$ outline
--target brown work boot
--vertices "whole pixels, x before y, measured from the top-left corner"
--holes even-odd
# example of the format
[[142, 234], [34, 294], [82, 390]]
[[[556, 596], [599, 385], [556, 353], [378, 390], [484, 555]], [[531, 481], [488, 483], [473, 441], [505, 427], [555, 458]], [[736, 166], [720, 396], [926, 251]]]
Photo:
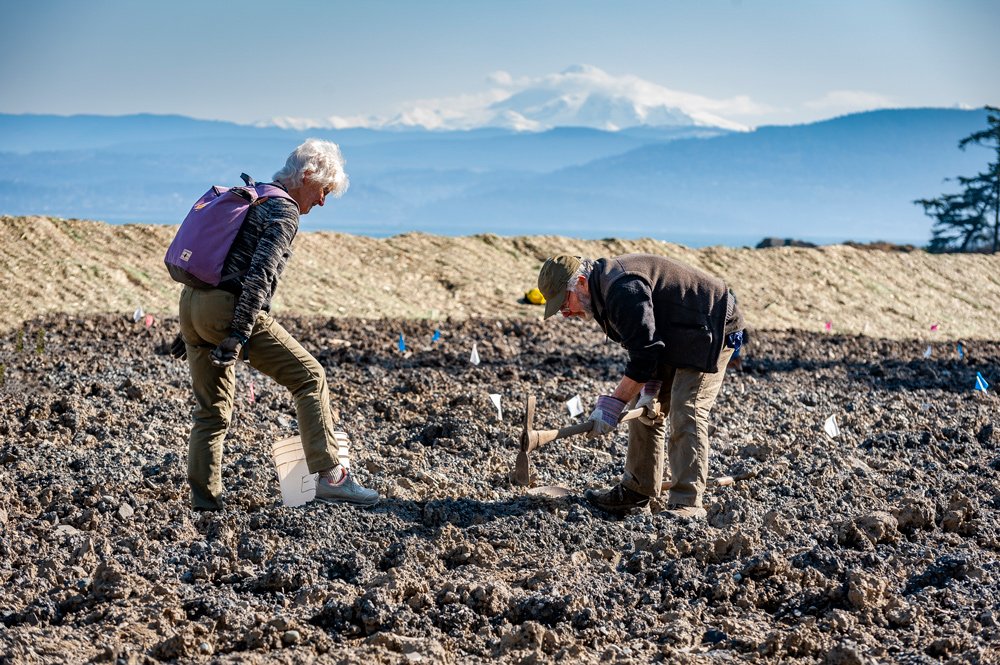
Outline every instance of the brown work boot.
[[668, 504], [663, 512], [674, 517], [685, 519], [702, 520], [707, 517], [707, 512], [702, 506], [693, 506], [678, 504]]
[[588, 502], [594, 506], [613, 514], [622, 515], [635, 509], [647, 507], [651, 497], [643, 495], [618, 484], [604, 492], [590, 489], [586, 490], [584, 495]]

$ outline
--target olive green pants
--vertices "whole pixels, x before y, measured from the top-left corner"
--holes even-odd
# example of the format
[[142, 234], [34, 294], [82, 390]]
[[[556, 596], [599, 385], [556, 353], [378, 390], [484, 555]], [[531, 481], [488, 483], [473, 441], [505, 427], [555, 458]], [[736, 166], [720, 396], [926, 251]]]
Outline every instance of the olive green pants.
[[670, 435], [665, 449], [669, 464], [671, 486], [667, 503], [701, 507], [707, 480], [710, 445], [708, 436], [709, 416], [723, 381], [728, 361], [734, 350], [730, 348], [723, 348], [719, 360], [720, 370], [714, 374], [665, 366], [659, 367], [654, 378], [664, 382], [658, 399], [663, 413], [652, 427], [635, 419], [629, 421], [629, 441], [622, 486], [647, 496], [658, 496], [663, 479], [666, 420], [670, 425]]
[[[188, 476], [193, 507], [200, 509], [216, 510], [222, 507], [222, 465], [223, 443], [232, 417], [235, 392], [235, 367], [214, 367], [209, 356], [213, 348], [229, 335], [237, 297], [225, 290], [184, 288], [181, 292], [179, 311], [181, 333], [186, 345], [193, 390], [196, 402], [193, 412], [193, 426], [189, 437]], [[266, 312], [260, 312], [249, 337], [248, 352], [250, 365], [290, 390], [295, 403], [299, 429], [309, 471], [315, 473], [338, 465], [337, 449], [325, 371], [318, 361]]]

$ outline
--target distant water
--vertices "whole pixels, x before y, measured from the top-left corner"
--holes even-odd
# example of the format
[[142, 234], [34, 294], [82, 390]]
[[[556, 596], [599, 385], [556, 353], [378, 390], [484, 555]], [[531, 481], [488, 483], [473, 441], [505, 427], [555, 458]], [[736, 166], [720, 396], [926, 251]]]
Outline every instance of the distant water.
[[[847, 241], [865, 242], [882, 241], [898, 244], [911, 244], [920, 248], [927, 243], [928, 238], [897, 238], [884, 235], [876, 235], [868, 237], [823, 236], [807, 233], [790, 235], [770, 234], [738, 234], [685, 232], [665, 234], [661, 232], [645, 231], [624, 228], [580, 229], [567, 227], [519, 228], [516, 224], [503, 229], [491, 228], [458, 228], [451, 226], [439, 228], [418, 228], [370, 223], [363, 224], [347, 222], [340, 225], [311, 221], [309, 217], [303, 217], [300, 228], [301, 232], [330, 231], [379, 238], [385, 238], [412, 232], [456, 237], [489, 233], [504, 236], [557, 235], [592, 240], [610, 238], [630, 239], [649, 238], [696, 248], [712, 246], [738, 247], [754, 247], [766, 237], [788, 238], [823, 245], [841, 244]], [[99, 220], [111, 224], [141, 223], [146, 224], [177, 224], [181, 220], [161, 221], [139, 220], [109, 216]]]
[[505, 229], [430, 229], [388, 230], [359, 225], [347, 224], [338, 228], [312, 227], [304, 223], [302, 231], [332, 231], [379, 238], [390, 237], [413, 231], [446, 236], [464, 236], [488, 233], [504, 236], [557, 235], [592, 240], [611, 238], [628, 239], [650, 238], [694, 248], [721, 246], [736, 248], [745, 247], [754, 247], [766, 237], [787, 238], [822, 245], [832, 245], [852, 241], [863, 243], [881, 241], [897, 244], [911, 244], [920, 248], [927, 243], [927, 238], [895, 238], [883, 236], [862, 237], [822, 236], [806, 233], [791, 236], [774, 234], [720, 234], [687, 232], [667, 234], [618, 229], [608, 229], [600, 230], [561, 228]]
[[[494, 230], [473, 229], [452, 231], [432, 230], [419, 230], [426, 233], [449, 236], [464, 236], [488, 233], [504, 236], [555, 235], [592, 240], [611, 238], [628, 239], [649, 238], [694, 247], [703, 247], [717, 245], [732, 247], [754, 246], [762, 240], [760, 236], [738, 235], [734, 236], [690, 233], [665, 235], [657, 233], [622, 232], [609, 229], [602, 232], [566, 228], [538, 229], [531, 229], [498, 231]], [[380, 238], [406, 233], [406, 231], [372, 231], [371, 227], [352, 227], [349, 225], [339, 228], [314, 229], [303, 227], [305, 231], [318, 230], [326, 230]], [[839, 241], [828, 240], [821, 243], [814, 240], [808, 240], [820, 244]]]

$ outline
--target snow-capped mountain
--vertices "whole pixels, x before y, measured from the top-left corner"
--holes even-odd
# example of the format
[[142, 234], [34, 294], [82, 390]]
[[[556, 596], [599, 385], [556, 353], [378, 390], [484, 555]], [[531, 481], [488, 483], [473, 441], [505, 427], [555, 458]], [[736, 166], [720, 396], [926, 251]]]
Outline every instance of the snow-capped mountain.
[[389, 116], [331, 116], [323, 120], [283, 117], [262, 124], [294, 129], [363, 127], [370, 128], [420, 127], [436, 130], [461, 130], [485, 127], [499, 127], [523, 131], [542, 131], [556, 127], [584, 127], [612, 131], [639, 126], [706, 127], [745, 132], [749, 127], [725, 118], [727, 114], [739, 115], [759, 110], [759, 106], [746, 97], [717, 100], [689, 93], [675, 91], [631, 75], [614, 76], [594, 66], [575, 65], [559, 73], [538, 77], [514, 78], [506, 72], [497, 72], [489, 77], [490, 90], [456, 97], [413, 101]]
[[594, 66], [579, 65], [568, 68], [559, 74], [536, 79], [516, 81], [502, 75], [495, 75], [493, 79], [507, 82], [511, 95], [488, 106], [492, 115], [488, 124], [519, 129], [543, 130], [559, 126], [581, 126], [612, 131], [635, 126], [693, 126], [714, 127], [738, 131], [748, 128], [711, 112], [710, 108], [726, 105], [700, 96], [676, 92], [633, 76], [615, 77]]

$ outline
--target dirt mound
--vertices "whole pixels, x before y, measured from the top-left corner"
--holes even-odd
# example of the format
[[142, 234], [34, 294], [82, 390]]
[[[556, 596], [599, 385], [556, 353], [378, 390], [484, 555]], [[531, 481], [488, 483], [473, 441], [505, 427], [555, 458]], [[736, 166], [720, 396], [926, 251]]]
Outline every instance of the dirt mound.
[[[645, 251], [675, 257], [725, 278], [738, 295], [748, 322], [757, 328], [825, 331], [827, 321], [834, 332], [901, 339], [926, 338], [932, 325], [939, 324], [938, 334], [956, 338], [996, 338], [996, 303], [1000, 302], [1000, 255], [936, 255], [830, 246], [810, 249], [786, 247], [759, 250], [713, 247], [696, 250], [651, 239], [586, 241], [550, 236], [524, 237], [475, 236], [454, 238], [413, 233], [381, 239], [325, 232], [303, 232], [295, 240], [294, 255], [274, 302], [276, 312], [344, 317], [431, 319], [481, 317], [537, 319], [540, 309], [520, 302], [525, 291], [533, 287], [542, 261], [552, 254], [569, 253], [594, 257]], [[140, 225], [117, 226], [78, 220], [1, 217], [0, 222], [0, 267], [8, 314], [0, 325], [0, 330], [11, 330], [23, 321], [45, 313], [131, 313], [139, 306], [161, 318], [175, 315], [179, 287], [168, 277], [161, 261], [176, 227]]]
[[[596, 442], [553, 443], [533, 455], [538, 483], [570, 486], [573, 495], [555, 500], [535, 498], [508, 484], [523, 397], [538, 396], [538, 425], [569, 424], [564, 401], [578, 393], [587, 401], [614, 386], [624, 357], [590, 326], [511, 319], [416, 321], [284, 317], [284, 323], [326, 366], [341, 428], [350, 433], [358, 476], [386, 496], [373, 510], [321, 505], [281, 508], [268, 444], [293, 433], [294, 409], [286, 390], [240, 366], [238, 402], [225, 454], [226, 511], [199, 515], [188, 510], [184, 458], [191, 401], [186, 367], [165, 354], [177, 321], [145, 327], [118, 317], [56, 317], [34, 320], [0, 340], [0, 481], [8, 490], [0, 498], [0, 662], [192, 660], [213, 655], [221, 662], [307, 662], [324, 654], [340, 662], [693, 662], [760, 659], [766, 662], [991, 661], [999, 638], [1000, 444], [996, 399], [971, 391], [976, 373], [1000, 365], [1000, 342], [970, 343], [961, 359], [945, 341], [925, 360], [923, 342], [781, 332], [758, 332], [740, 371], [728, 376], [713, 415], [711, 474], [751, 474], [753, 479], [710, 490], [707, 523], [682, 523], [657, 512], [613, 520], [580, 502], [584, 487], [608, 485], [621, 475], [626, 441], [622, 431]], [[833, 440], [822, 429], [827, 416], [836, 415], [843, 433]], [[499, 420], [488, 393], [502, 394], [504, 419]], [[467, 362], [474, 341], [483, 364]], [[247, 401], [249, 380], [256, 384], [256, 401]], [[396, 350], [402, 332], [409, 351]]]

